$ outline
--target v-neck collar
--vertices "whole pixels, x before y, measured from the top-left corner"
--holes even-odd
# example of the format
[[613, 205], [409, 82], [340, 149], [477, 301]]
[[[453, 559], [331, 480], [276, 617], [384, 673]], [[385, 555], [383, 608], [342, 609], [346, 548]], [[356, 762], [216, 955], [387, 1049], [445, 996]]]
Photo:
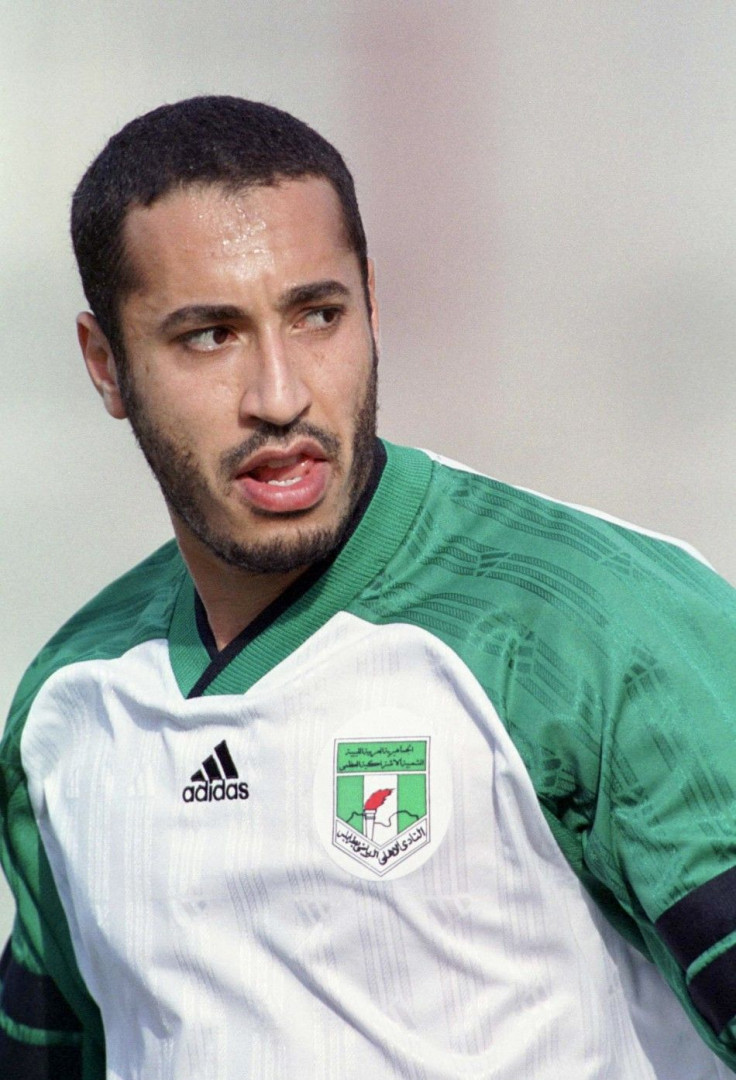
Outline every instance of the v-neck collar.
[[169, 635], [170, 661], [183, 696], [242, 693], [303, 643], [336, 612], [346, 607], [389, 562], [401, 545], [423, 501], [432, 469], [431, 460], [423, 453], [384, 442], [387, 458], [378, 486], [349, 538], [330, 560], [309, 569], [224, 650], [211, 656], [197, 626], [197, 597], [191, 577], [186, 574], [175, 605]]

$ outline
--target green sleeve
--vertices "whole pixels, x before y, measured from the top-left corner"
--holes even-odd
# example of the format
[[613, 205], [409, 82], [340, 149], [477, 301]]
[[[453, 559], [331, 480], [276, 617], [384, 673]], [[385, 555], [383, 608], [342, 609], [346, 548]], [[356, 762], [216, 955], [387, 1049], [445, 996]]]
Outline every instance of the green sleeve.
[[22, 1076], [28, 1080], [82, 1080], [82, 1051], [83, 1035], [80, 1022], [53, 981], [44, 971], [29, 947], [20, 924], [17, 920], [11, 937], [0, 960], [0, 1076]]
[[2, 986], [0, 1001], [0, 1076], [21, 1076], [26, 1080], [105, 1080], [104, 1040], [99, 1010], [89, 994], [76, 965], [68, 927], [29, 801], [23, 770], [13, 756], [12, 724], [3, 744], [3, 755], [0, 761], [0, 807], [1, 811], [0, 858], [16, 903], [16, 917], [11, 940], [6, 949], [0, 971]]
[[593, 614], [562, 619], [558, 607], [539, 612], [526, 661], [526, 674], [510, 693], [505, 719], [526, 762], [551, 827], [573, 867], [614, 924], [657, 964], [706, 1042], [736, 1071], [736, 593], [715, 574], [676, 548], [642, 537], [627, 537], [628, 557], [614, 573], [587, 574]]
[[584, 860], [588, 869], [614, 893], [620, 905], [634, 919], [651, 954], [706, 1040], [736, 1070], [736, 758], [736, 610], [729, 590], [723, 589], [723, 607], [707, 603], [702, 594], [690, 594], [672, 611], [672, 604], [650, 606], [646, 642], [640, 628], [629, 650], [629, 661], [604, 719], [600, 759], [600, 782], [593, 820], [585, 841]]

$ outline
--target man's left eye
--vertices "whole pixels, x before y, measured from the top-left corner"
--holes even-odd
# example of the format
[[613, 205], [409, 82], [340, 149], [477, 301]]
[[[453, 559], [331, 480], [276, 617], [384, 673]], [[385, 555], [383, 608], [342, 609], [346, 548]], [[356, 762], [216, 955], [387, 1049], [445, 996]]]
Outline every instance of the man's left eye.
[[299, 322], [308, 328], [317, 330], [326, 329], [337, 322], [341, 314], [341, 309], [337, 307], [324, 307], [310, 310], [300, 317]]

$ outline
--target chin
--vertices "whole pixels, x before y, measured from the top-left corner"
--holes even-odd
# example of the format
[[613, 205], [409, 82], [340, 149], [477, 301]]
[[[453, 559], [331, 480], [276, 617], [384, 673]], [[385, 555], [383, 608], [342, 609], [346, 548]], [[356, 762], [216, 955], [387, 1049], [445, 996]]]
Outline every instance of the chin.
[[[188, 529], [204, 547], [226, 565], [251, 573], [263, 574], [274, 573], [289, 573], [317, 563], [331, 555], [341, 543], [350, 520], [351, 508], [346, 508], [342, 514], [327, 514], [308, 511], [289, 515], [282, 525], [275, 519], [278, 515], [258, 515], [252, 527], [246, 532], [220, 530], [201, 520], [185, 521]], [[321, 518], [324, 523], [308, 520], [314, 517]]]

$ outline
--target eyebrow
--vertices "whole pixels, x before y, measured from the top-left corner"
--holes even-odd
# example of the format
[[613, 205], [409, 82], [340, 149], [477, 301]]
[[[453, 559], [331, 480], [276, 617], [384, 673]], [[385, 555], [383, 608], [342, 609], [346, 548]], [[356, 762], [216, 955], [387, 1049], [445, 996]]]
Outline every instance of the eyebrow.
[[323, 280], [293, 287], [286, 291], [279, 300], [277, 307], [282, 313], [301, 304], [320, 302], [333, 298], [350, 296], [350, 290], [342, 283], [336, 280]]
[[[187, 325], [198, 325], [244, 321], [248, 316], [243, 308], [233, 305], [218, 305], [195, 304], [184, 306], [168, 314], [159, 325], [159, 332], [163, 335], [170, 334]], [[307, 303], [318, 303], [333, 298], [350, 296], [350, 291], [347, 286], [336, 280], [329, 279], [292, 287], [282, 294], [277, 303], [277, 310], [282, 314], [294, 307]]]
[[164, 318], [159, 327], [159, 332], [164, 335], [174, 332], [184, 325], [199, 324], [209, 324], [233, 321], [243, 319], [245, 314], [241, 308], [231, 305], [187, 305], [172, 312]]

